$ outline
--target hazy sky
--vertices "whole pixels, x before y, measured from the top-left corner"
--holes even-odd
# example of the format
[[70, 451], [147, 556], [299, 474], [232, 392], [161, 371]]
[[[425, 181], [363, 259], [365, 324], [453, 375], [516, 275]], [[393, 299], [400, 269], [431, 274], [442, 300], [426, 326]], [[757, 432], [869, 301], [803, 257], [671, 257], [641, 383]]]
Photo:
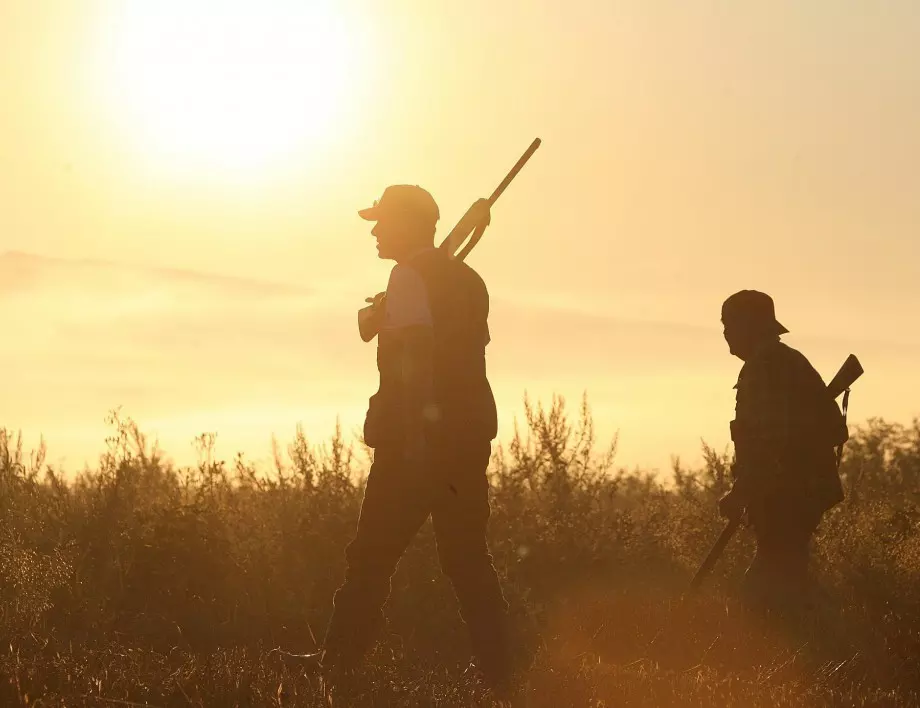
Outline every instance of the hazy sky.
[[[373, 349], [357, 338], [354, 310], [385, 284], [389, 264], [377, 261], [367, 226], [354, 214], [393, 182], [422, 183], [440, 201], [444, 234], [475, 198], [488, 194], [535, 136], [544, 144], [498, 203], [487, 235], [468, 261], [485, 277], [494, 299], [489, 367], [509, 427], [526, 390], [547, 401], [553, 390], [576, 399], [587, 390], [605, 435], [620, 429], [622, 464], [666, 466], [671, 453], [695, 459], [701, 438], [725, 446], [738, 367], [720, 339], [719, 303], [733, 291], [750, 286], [773, 294], [790, 343], [803, 349], [827, 380], [851, 350], [868, 370], [854, 394], [851, 416], [908, 420], [920, 411], [917, 261], [920, 256], [920, 6], [916, 2], [597, 0], [439, 3], [405, 0], [198, 2], [191, 0], [4, 0], [0, 8], [0, 249], [65, 260], [4, 259], [0, 289], [5, 315], [0, 425], [48, 435], [53, 457], [102, 449], [105, 411], [120, 404], [179, 458], [196, 432], [217, 429], [222, 453], [290, 436], [298, 419], [326, 436], [338, 411], [348, 425], [358, 421], [375, 384]], [[200, 274], [177, 283], [176, 268]], [[88, 266], [73, 260], [100, 260], [116, 265]]]

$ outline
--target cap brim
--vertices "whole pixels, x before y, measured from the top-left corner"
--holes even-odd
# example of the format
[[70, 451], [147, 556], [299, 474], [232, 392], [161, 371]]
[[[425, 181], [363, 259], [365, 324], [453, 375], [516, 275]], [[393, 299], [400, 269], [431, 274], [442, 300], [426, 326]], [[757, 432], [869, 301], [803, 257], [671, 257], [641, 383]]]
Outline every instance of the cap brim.
[[379, 207], [371, 207], [358, 211], [359, 216], [363, 219], [369, 221], [375, 221], [379, 220], [379, 216], [380, 212]]

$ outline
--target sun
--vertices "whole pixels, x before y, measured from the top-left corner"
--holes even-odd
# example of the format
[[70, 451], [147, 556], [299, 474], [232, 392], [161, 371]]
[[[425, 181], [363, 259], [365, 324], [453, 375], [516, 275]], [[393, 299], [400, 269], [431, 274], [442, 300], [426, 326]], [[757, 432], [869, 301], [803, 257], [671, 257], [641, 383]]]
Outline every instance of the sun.
[[258, 172], [313, 155], [340, 138], [359, 109], [358, 100], [362, 85], [357, 71], [364, 51], [354, 24], [335, 0], [210, 0], [124, 0], [113, 7], [105, 22], [104, 69], [108, 98], [118, 129], [149, 159], [174, 169], [234, 175]]

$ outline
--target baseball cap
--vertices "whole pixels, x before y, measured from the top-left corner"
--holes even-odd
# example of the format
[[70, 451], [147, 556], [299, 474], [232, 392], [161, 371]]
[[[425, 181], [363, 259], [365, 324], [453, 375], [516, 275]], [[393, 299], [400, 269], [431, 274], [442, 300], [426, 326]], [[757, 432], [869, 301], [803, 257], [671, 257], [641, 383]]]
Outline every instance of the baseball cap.
[[418, 219], [435, 224], [439, 218], [439, 209], [432, 195], [426, 190], [416, 185], [400, 184], [387, 187], [380, 198], [371, 206], [358, 212], [361, 218], [370, 221], [378, 221], [383, 215], [392, 216], [396, 215]]
[[765, 293], [754, 290], [743, 290], [735, 293], [725, 300], [722, 306], [722, 323], [749, 326], [753, 325], [772, 329], [775, 334], [783, 334], [790, 331], [776, 320], [774, 303], [771, 297]]

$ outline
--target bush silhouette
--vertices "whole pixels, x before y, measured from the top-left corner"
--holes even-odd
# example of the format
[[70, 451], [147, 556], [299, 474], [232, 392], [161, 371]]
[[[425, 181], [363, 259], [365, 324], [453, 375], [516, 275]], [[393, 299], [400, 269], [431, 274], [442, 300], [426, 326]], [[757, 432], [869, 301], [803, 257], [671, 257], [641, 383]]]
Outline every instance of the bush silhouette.
[[[616, 440], [599, 446], [587, 400], [572, 415], [558, 396], [546, 407], [525, 400], [525, 417], [509, 442], [496, 446], [490, 472], [493, 493], [490, 544], [514, 613], [521, 664], [528, 668], [530, 703], [540, 705], [735, 705], [916, 704], [920, 681], [920, 428], [873, 419], [853, 429], [841, 469], [848, 498], [827, 516], [816, 539], [814, 569], [820, 598], [808, 626], [781, 628], [758, 626], [739, 612], [731, 595], [754, 548], [749, 534], [741, 533], [730, 545], [700, 597], [684, 607], [675, 603], [722, 526], [716, 503], [730, 483], [730, 454], [703, 445], [704, 465], [688, 470], [676, 458], [668, 477], [615, 466]], [[199, 465], [179, 470], [166, 463], [131, 420], [115, 412], [109, 419], [113, 432], [97, 467], [68, 478], [44, 464], [44, 445], [26, 460], [19, 435], [0, 430], [0, 630], [4, 639], [2, 704], [22, 705], [42, 697], [48, 705], [99, 705], [98, 699], [172, 705], [320, 705], [317, 686], [271, 662], [271, 648], [311, 651], [324, 628], [344, 568], [343, 551], [357, 520], [369, 452], [337, 429], [333, 439], [314, 445], [300, 428], [270, 469], [257, 469], [240, 455], [231, 464], [214, 458], [214, 436], [198, 437]], [[479, 700], [476, 688], [459, 675], [469, 653], [450, 585], [440, 574], [431, 526], [425, 526], [397, 568], [387, 612], [388, 626], [366, 669], [349, 688], [348, 705], [465, 705]]]

